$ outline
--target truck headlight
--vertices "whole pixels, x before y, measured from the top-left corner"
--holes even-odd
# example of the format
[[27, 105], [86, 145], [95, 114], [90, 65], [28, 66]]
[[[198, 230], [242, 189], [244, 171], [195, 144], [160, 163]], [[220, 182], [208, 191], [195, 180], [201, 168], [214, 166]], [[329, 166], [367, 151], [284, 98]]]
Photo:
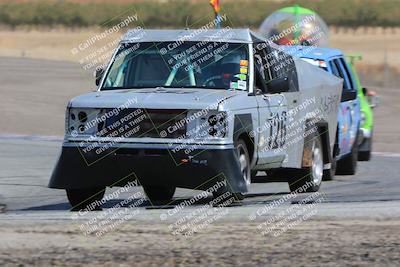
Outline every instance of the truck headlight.
[[66, 120], [67, 123], [66, 128], [66, 133], [73, 136], [80, 135], [94, 135], [97, 131], [97, 123], [94, 119], [99, 115], [99, 110], [93, 109], [69, 108], [67, 115], [68, 116]]
[[221, 112], [219, 113], [210, 115], [208, 118], [209, 129], [208, 132], [210, 136], [215, 137], [223, 138], [226, 136], [227, 124], [227, 117], [226, 112]]
[[[205, 112], [194, 121], [188, 122], [187, 127], [187, 138], [194, 139], [204, 139], [225, 138], [227, 135], [227, 129], [228, 125], [227, 118], [227, 112], [209, 111]], [[196, 114], [196, 111], [191, 111], [188, 113], [188, 117], [191, 115]]]
[[88, 116], [86, 112], [84, 111], [80, 111], [78, 114], [78, 118], [81, 123], [85, 123], [87, 120], [87, 116]]
[[218, 122], [218, 120], [217, 115], [212, 115], [208, 118], [208, 122], [211, 127], [216, 125]]

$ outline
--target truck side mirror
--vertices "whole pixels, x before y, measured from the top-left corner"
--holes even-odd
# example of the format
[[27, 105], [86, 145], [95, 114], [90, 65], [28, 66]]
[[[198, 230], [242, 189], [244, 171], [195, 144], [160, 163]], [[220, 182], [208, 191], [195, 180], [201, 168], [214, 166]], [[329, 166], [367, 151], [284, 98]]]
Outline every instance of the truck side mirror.
[[344, 90], [344, 92], [342, 94], [341, 102], [344, 102], [356, 99], [357, 97], [357, 91], [355, 90]]
[[95, 83], [97, 87], [99, 85], [104, 73], [104, 71], [103, 67], [100, 67], [96, 68], [96, 70], [94, 76], [95, 74]]
[[273, 93], [279, 93], [288, 92], [289, 90], [289, 80], [287, 77], [283, 77], [281, 78], [277, 78], [272, 80], [268, 82], [267, 86], [268, 90], [268, 92]]

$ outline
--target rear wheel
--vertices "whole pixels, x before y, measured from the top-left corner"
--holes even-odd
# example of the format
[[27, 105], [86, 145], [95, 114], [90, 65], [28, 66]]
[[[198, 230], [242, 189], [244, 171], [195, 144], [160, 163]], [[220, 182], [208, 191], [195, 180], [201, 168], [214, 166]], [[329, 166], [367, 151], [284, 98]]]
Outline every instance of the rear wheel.
[[333, 180], [336, 172], [336, 158], [334, 157], [332, 157], [331, 167], [328, 169], [324, 170], [323, 175], [323, 181], [329, 181]]
[[368, 151], [362, 151], [358, 152], [358, 160], [361, 161], [369, 161], [371, 158], [371, 152], [370, 150]]
[[175, 186], [161, 186], [147, 185], [143, 185], [143, 187], [144, 191], [151, 202], [160, 203], [167, 203], [171, 201], [175, 192], [176, 188]]
[[[317, 134], [312, 138], [311, 153], [311, 166], [298, 170], [294, 171], [289, 180], [289, 187], [291, 192], [296, 192], [300, 193], [309, 192], [314, 192], [318, 191], [322, 182], [323, 172], [323, 149], [321, 139]], [[298, 189], [303, 188], [303, 191]]]
[[74, 189], [66, 189], [67, 197], [71, 205], [72, 206], [71, 211], [77, 211], [85, 209], [92, 210], [99, 210], [102, 208], [99, 204], [99, 202], [103, 199], [105, 192], [105, 187], [99, 187], [101, 188], [96, 188]]
[[371, 137], [364, 140], [358, 149], [358, 161], [368, 161], [371, 159], [371, 155], [373, 139], [373, 130], [371, 130]]
[[353, 175], [356, 173], [358, 157], [358, 134], [357, 134], [350, 154], [345, 156], [344, 158], [339, 160], [337, 163], [337, 169], [336, 174], [343, 175]]
[[324, 170], [323, 177], [323, 181], [329, 181], [333, 180], [336, 173], [337, 167], [337, 162], [336, 158], [338, 154], [338, 134], [336, 134], [335, 143], [333, 150], [333, 153], [331, 161], [331, 165], [329, 169]]

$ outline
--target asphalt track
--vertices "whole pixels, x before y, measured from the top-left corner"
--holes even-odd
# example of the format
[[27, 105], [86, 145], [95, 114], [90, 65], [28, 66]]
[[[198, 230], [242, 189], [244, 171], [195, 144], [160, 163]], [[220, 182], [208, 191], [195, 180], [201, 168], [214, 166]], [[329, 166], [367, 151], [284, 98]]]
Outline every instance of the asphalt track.
[[[47, 185], [61, 146], [61, 142], [55, 138], [26, 137], [0, 136], [0, 189], [1, 201], [7, 205], [7, 211], [2, 219], [10, 219], [19, 214], [29, 214], [37, 219], [53, 217], [57, 213], [60, 218], [69, 219], [68, 211], [70, 207], [63, 190], [49, 189]], [[353, 176], [338, 176], [332, 181], [323, 182], [320, 192], [323, 198], [319, 211], [320, 216], [372, 216], [400, 216], [400, 174], [397, 166], [400, 166], [400, 154], [392, 153], [374, 153], [371, 162], [359, 162], [358, 173]], [[245, 218], [260, 208], [282, 198], [289, 193], [288, 185], [284, 182], [270, 181], [263, 172], [259, 172], [256, 182], [252, 184], [250, 191], [241, 205], [232, 208], [237, 216]], [[145, 219], [153, 220], [159, 218], [159, 213], [151, 211], [166, 207], [154, 207], [150, 202], [146, 201], [138, 207], [144, 211], [140, 214]], [[196, 195], [199, 191], [182, 189], [177, 191], [174, 202], [170, 208]], [[104, 209], [110, 208], [120, 201], [141, 190], [141, 186], [135, 188], [106, 203]], [[291, 200], [286, 205], [300, 201], [311, 194], [302, 194]], [[193, 206], [201, 205], [210, 200], [206, 198]], [[112, 192], [117, 189], [108, 189], [107, 194]]]

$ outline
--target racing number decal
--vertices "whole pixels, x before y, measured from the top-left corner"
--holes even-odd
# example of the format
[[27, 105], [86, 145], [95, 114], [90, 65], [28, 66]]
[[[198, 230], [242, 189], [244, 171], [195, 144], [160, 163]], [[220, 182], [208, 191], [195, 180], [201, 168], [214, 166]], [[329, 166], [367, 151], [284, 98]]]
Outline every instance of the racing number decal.
[[287, 116], [286, 111], [283, 111], [281, 114], [281, 119], [279, 124], [278, 125], [278, 132], [280, 137], [279, 138], [279, 142], [278, 147], [282, 147], [284, 146], [286, 142], [287, 126]]
[[287, 115], [286, 111], [283, 111], [279, 114], [278, 112], [275, 117], [269, 118], [267, 122], [269, 126], [268, 147], [271, 149], [275, 149], [280, 148], [284, 146], [286, 141], [287, 125]]

